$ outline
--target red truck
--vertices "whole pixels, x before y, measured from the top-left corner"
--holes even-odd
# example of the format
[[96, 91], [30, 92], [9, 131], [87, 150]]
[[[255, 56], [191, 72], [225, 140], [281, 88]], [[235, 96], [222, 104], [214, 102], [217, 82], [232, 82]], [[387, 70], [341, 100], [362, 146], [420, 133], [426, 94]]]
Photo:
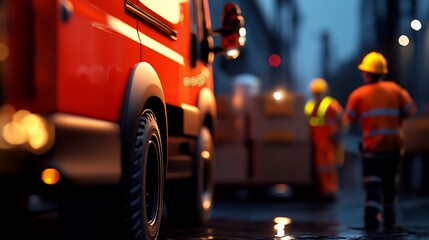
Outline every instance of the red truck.
[[[0, 126], [1, 131], [0, 148], [1, 222], [8, 222], [27, 205], [28, 196], [35, 194], [42, 197], [58, 199], [60, 220], [64, 236], [72, 236], [76, 225], [92, 231], [96, 239], [104, 234], [118, 234], [118, 239], [157, 239], [163, 215], [171, 221], [202, 224], [208, 221], [212, 207], [214, 188], [214, 155], [213, 136], [215, 132], [216, 107], [213, 89], [213, 74], [211, 65], [215, 53], [220, 53], [229, 58], [236, 58], [245, 42], [244, 20], [236, 3], [226, 3], [222, 15], [222, 28], [214, 31], [211, 27], [209, 6], [207, 0], [11, 0], [3, 2], [5, 27], [1, 34], [8, 54], [2, 64], [4, 106], [1, 111]], [[220, 47], [214, 44], [214, 35], [220, 35]], [[98, 228], [94, 221], [107, 220]]]

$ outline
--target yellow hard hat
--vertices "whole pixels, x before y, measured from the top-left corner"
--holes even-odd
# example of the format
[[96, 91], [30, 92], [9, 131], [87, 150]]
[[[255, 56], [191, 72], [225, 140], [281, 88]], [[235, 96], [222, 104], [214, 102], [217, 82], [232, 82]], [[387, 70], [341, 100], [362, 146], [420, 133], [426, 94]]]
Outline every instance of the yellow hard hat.
[[387, 62], [385, 58], [381, 53], [375, 52], [370, 52], [363, 58], [362, 63], [358, 65], [358, 69], [362, 71], [377, 74], [386, 74], [388, 73]]
[[309, 88], [310, 92], [314, 94], [317, 93], [326, 93], [328, 90], [328, 85], [326, 81], [322, 78], [314, 78], [310, 83]]

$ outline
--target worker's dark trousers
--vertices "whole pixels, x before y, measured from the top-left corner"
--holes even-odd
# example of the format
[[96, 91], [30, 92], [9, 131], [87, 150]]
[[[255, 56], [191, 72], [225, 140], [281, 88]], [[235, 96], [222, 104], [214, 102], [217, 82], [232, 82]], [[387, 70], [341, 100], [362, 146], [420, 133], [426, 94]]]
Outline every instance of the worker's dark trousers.
[[391, 227], [396, 223], [395, 208], [396, 189], [398, 166], [400, 158], [400, 153], [378, 155], [372, 154], [364, 154], [363, 159], [363, 178], [366, 195], [365, 204], [365, 225], [372, 225], [369, 227], [378, 227], [378, 225], [381, 220], [381, 213], [384, 213], [384, 225], [387, 227]]

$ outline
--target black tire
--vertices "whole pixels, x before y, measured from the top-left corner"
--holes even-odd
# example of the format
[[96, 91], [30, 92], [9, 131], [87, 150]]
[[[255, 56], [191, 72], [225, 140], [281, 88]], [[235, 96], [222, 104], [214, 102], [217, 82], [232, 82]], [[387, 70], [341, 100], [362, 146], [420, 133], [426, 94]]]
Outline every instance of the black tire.
[[130, 170], [128, 176], [124, 176], [125, 189], [124, 194], [124, 211], [126, 239], [156, 239], [159, 233], [162, 217], [164, 182], [165, 178], [164, 165], [164, 154], [161, 136], [157, 121], [154, 113], [150, 110], [145, 110], [140, 117], [133, 148], [133, 153], [129, 163]]
[[175, 191], [172, 193], [167, 206], [169, 219], [173, 224], [188, 225], [193, 226], [191, 225], [203, 226], [209, 222], [213, 206], [214, 194], [214, 147], [212, 135], [210, 131], [207, 127], [203, 127], [200, 132], [197, 142], [197, 147], [193, 161], [193, 174], [190, 179], [174, 181], [171, 185], [171, 190]]

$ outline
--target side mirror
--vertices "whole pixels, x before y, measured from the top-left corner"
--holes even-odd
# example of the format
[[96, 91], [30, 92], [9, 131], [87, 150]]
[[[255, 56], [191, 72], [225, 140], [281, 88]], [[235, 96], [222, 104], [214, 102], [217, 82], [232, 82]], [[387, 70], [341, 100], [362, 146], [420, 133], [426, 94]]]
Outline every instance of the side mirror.
[[221, 37], [221, 44], [220, 51], [224, 52], [227, 58], [231, 58], [234, 59], [238, 57], [240, 53], [240, 49], [245, 45], [245, 41], [246, 31], [244, 27], [244, 19], [241, 13], [240, 7], [235, 3], [226, 3], [223, 9], [222, 18], [222, 29], [215, 32], [220, 33]]

